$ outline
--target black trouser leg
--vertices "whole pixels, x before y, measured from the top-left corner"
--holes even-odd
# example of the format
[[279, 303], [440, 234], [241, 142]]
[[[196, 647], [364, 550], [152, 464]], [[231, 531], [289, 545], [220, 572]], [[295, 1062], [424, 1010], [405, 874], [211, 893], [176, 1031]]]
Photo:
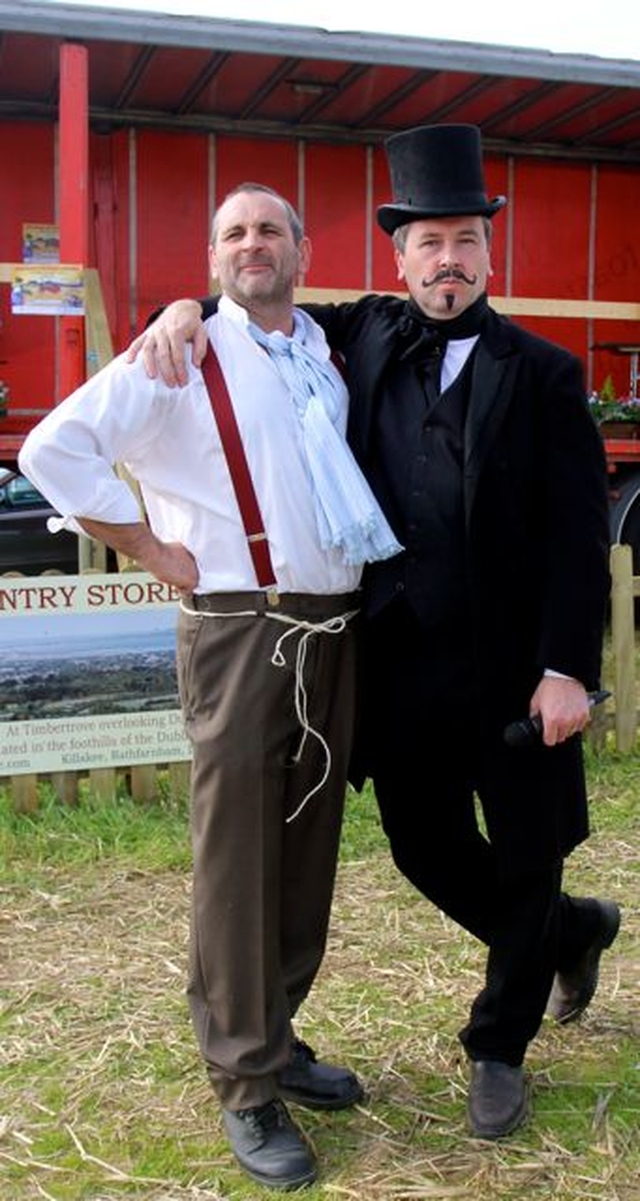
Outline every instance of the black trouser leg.
[[[503, 878], [491, 848], [476, 827], [471, 797], [465, 805], [450, 793], [441, 809], [453, 819], [427, 826], [414, 818], [419, 805], [415, 787], [411, 791], [406, 780], [390, 791], [384, 782], [376, 780], [384, 825], [396, 865], [417, 888], [447, 914], [488, 946], [486, 985], [473, 1004], [469, 1023], [461, 1037], [466, 1050], [473, 1059], [491, 1058], [515, 1065], [521, 1063], [528, 1043], [535, 1035], [542, 1021], [557, 961], [562, 906], [560, 897], [561, 865], [516, 878]], [[406, 796], [413, 800], [414, 817], [407, 818]]]
[[529, 1042], [535, 1037], [543, 1017], [557, 962], [561, 906], [560, 902], [561, 864], [510, 880], [503, 885], [499, 916], [496, 920], [488, 952], [485, 986], [473, 1002], [469, 1022], [459, 1036], [471, 1059], [495, 1059], [517, 1066], [522, 1062]]
[[456, 658], [443, 651], [444, 640], [422, 629], [406, 606], [396, 603], [364, 626], [369, 640], [366, 659], [369, 674], [365, 694], [371, 771], [382, 820], [396, 865], [416, 888], [482, 941], [489, 943], [495, 913], [497, 866], [494, 852], [478, 826], [474, 805], [473, 777], [468, 765], [473, 763], [474, 701], [466, 657]]
[[489, 947], [485, 987], [475, 1002], [462, 1041], [472, 1058], [493, 1058], [517, 1065], [541, 1024], [556, 967], [570, 960], [591, 941], [595, 917], [587, 902], [575, 901], [561, 893], [562, 864], [526, 871], [502, 862], [479, 828], [474, 803], [477, 768], [483, 757], [476, 740], [477, 710], [465, 658], [450, 654], [454, 639], [444, 641], [424, 632], [406, 609], [394, 606], [369, 625], [371, 676], [367, 685], [374, 785], [384, 826], [397, 867], [418, 890]]
[[491, 847], [478, 828], [471, 793], [454, 795], [450, 793], [435, 815], [429, 805], [431, 788], [425, 786], [425, 781], [402, 769], [376, 772], [373, 781], [383, 825], [394, 861], [401, 873], [426, 897], [464, 928], [488, 946], [492, 938], [499, 901], [497, 864]]

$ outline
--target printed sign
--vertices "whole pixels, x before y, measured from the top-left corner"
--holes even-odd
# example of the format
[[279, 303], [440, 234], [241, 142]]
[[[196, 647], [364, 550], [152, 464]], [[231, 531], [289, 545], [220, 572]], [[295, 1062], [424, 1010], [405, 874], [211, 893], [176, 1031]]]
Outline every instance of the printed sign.
[[60, 247], [59, 230], [58, 225], [28, 222], [23, 224], [23, 263], [58, 263], [60, 259]]
[[11, 310], [14, 315], [44, 315], [75, 316], [84, 314], [84, 289], [83, 272], [80, 266], [44, 265], [15, 265], [11, 275]]
[[192, 756], [183, 731], [175, 671], [175, 632], [178, 592], [145, 573], [114, 575], [89, 574], [76, 576], [0, 577], [0, 776], [185, 761]]

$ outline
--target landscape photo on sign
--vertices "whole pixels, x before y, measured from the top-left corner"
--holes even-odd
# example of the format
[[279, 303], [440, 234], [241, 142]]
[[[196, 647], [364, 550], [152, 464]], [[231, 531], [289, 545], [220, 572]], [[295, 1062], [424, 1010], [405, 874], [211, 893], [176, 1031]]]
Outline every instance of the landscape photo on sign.
[[95, 767], [182, 761], [190, 757], [180, 711], [175, 664], [175, 629], [177, 617], [177, 593], [144, 573], [121, 576], [98, 575], [0, 578], [0, 775], [71, 770]]

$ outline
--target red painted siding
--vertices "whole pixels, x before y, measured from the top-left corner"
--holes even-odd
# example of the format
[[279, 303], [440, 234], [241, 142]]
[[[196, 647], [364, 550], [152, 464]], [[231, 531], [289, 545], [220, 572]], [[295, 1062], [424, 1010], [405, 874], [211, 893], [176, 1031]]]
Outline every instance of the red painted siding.
[[298, 163], [297, 146], [294, 142], [274, 141], [216, 136], [215, 204], [220, 204], [226, 194], [242, 182], [252, 181], [262, 183], [282, 193], [297, 208], [299, 204], [298, 183]]
[[[376, 225], [376, 207], [390, 199], [389, 175], [382, 147], [309, 143], [193, 133], [123, 130], [107, 134], [92, 133], [90, 142], [91, 264], [99, 268], [115, 350], [121, 350], [155, 305], [177, 295], [200, 295], [208, 290], [207, 250], [211, 208], [232, 188], [247, 178], [265, 182], [285, 194], [300, 209], [313, 244], [313, 261], [305, 283], [314, 288], [398, 290], [391, 241]], [[492, 294], [563, 299], [592, 299], [637, 303], [640, 298], [640, 224], [636, 218], [640, 196], [640, 172], [633, 168], [514, 157], [489, 154], [484, 168], [488, 194], [508, 194], [509, 206], [494, 219]], [[20, 260], [22, 222], [54, 220], [54, 126], [0, 121], [0, 152], [12, 171], [0, 174], [0, 261]], [[0, 376], [10, 384], [12, 402], [28, 408], [50, 404], [54, 392], [55, 319], [11, 316], [8, 287], [0, 291]], [[521, 318], [523, 324], [575, 350], [593, 370], [592, 382], [599, 388], [610, 373], [619, 394], [628, 390], [629, 359], [592, 349], [593, 343], [640, 338], [640, 323]], [[373, 163], [369, 196], [368, 163]], [[592, 282], [589, 278], [590, 252], [593, 256]], [[23, 154], [27, 133], [29, 154]]]
[[[637, 303], [640, 299], [640, 174], [637, 170], [606, 164], [599, 169], [596, 240], [595, 299]], [[629, 358], [597, 350], [594, 361], [594, 382], [599, 388], [610, 374], [618, 396], [627, 394], [629, 389]], [[594, 344], [628, 341], [631, 336], [640, 346], [640, 327], [631, 330], [627, 322], [599, 321], [594, 323]]]
[[568, 163], [519, 160], [514, 168], [513, 225], [514, 256], [512, 291], [515, 296], [538, 297], [552, 296], [556, 298], [574, 300], [588, 297], [589, 214], [591, 169], [588, 165]]
[[[492, 231], [491, 261], [493, 273], [490, 282], [490, 292], [494, 295], [505, 295], [507, 288], [506, 256], [508, 209], [501, 209], [492, 220]], [[508, 168], [506, 160], [487, 155], [484, 169], [486, 193], [491, 198], [501, 195], [508, 196], [509, 192]]]
[[364, 219], [366, 200], [366, 151], [363, 147], [320, 145], [308, 145], [305, 152], [305, 225], [313, 244], [313, 259], [305, 283], [311, 287], [361, 288], [365, 287], [365, 272], [366, 252]]
[[[0, 262], [22, 262], [22, 222], [49, 223], [54, 222], [54, 131], [52, 126], [44, 124], [29, 125], [28, 129], [21, 123], [0, 122], [0, 161], [11, 168], [0, 171]], [[55, 349], [55, 318], [47, 316], [11, 316], [10, 289], [4, 285], [0, 290], [0, 376], [10, 387], [10, 403], [20, 407], [45, 407], [50, 406], [54, 391]]]
[[376, 215], [379, 205], [391, 202], [391, 189], [388, 169], [383, 149], [379, 147], [374, 150], [373, 162], [372, 247], [372, 286], [375, 291], [396, 291], [401, 290], [396, 271], [391, 238], [378, 225]]
[[136, 138], [136, 158], [137, 188], [136, 192], [137, 264], [136, 296], [137, 320], [142, 324], [153, 308], [170, 297], [180, 295], [202, 295], [207, 288], [208, 196], [208, 180], [207, 137], [202, 135], [141, 131]]
[[111, 136], [93, 135], [90, 142], [90, 174], [92, 211], [90, 261], [98, 269], [112, 338], [115, 350], [120, 351], [128, 344], [136, 328], [131, 313], [131, 284], [129, 262], [130, 243], [129, 198], [129, 138], [126, 131], [120, 131]]

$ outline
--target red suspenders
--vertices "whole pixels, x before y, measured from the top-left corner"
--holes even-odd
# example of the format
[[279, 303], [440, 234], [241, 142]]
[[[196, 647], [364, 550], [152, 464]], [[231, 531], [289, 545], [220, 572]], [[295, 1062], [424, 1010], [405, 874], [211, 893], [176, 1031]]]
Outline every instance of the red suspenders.
[[216, 354], [210, 343], [202, 366], [202, 370], [220, 435], [242, 519], [249, 549], [260, 587], [275, 586], [276, 579], [272, 564], [267, 537], [248, 466], [229, 392]]
[[[216, 354], [210, 342], [201, 368], [220, 435], [242, 519], [249, 549], [260, 587], [270, 587], [276, 583], [267, 537], [248, 466], [229, 392]], [[330, 359], [343, 376], [344, 366], [342, 359], [333, 352]]]

